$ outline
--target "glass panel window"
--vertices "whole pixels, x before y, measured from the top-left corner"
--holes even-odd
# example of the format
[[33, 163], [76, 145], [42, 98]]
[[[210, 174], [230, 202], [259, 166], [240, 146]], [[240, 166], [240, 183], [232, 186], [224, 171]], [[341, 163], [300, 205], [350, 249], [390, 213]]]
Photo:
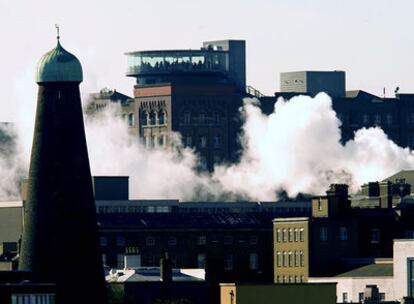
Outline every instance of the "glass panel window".
[[299, 241], [299, 232], [297, 228], [295, 228], [294, 231], [294, 241], [297, 242]]
[[183, 115], [183, 123], [186, 124], [190, 124], [191, 122], [191, 113], [187, 111], [188, 112], [184, 112]]
[[320, 240], [323, 241], [327, 241], [328, 237], [328, 231], [326, 227], [320, 227]]
[[224, 244], [228, 245], [233, 244], [233, 237], [231, 236], [225, 236], [224, 239]]
[[173, 246], [175, 246], [177, 244], [177, 240], [176, 237], [169, 237], [168, 240], [168, 245]]
[[347, 301], [348, 303], [348, 294], [345, 292], [343, 292], [342, 295], [342, 302], [346, 303]]
[[288, 256], [288, 261], [289, 267], [293, 267], [293, 255], [291, 251], [289, 251]]
[[277, 266], [277, 267], [281, 267], [282, 266], [281, 257], [281, 252], [278, 251], [276, 254]]
[[258, 242], [258, 237], [254, 235], [250, 236], [249, 237], [249, 244], [252, 245], [256, 245]]
[[277, 229], [276, 232], [276, 242], [281, 242], [281, 229]]
[[339, 230], [339, 236], [341, 241], [347, 241], [348, 239], [348, 232], [347, 227], [340, 227]]
[[249, 266], [250, 270], [257, 270], [258, 268], [258, 254], [256, 253], [250, 253], [249, 258]]
[[103, 246], [107, 246], [107, 238], [105, 237], [100, 237], [100, 245]]
[[116, 245], [119, 246], [125, 246], [125, 238], [121, 236], [118, 236], [116, 239]]
[[287, 267], [287, 253], [285, 252], [283, 252], [283, 267]]
[[224, 269], [227, 270], [233, 270], [233, 255], [231, 254], [226, 254], [225, 257]]
[[287, 240], [287, 229], [284, 228], [282, 231], [283, 231], [283, 242], [286, 242]]
[[370, 242], [373, 243], [379, 243], [380, 241], [380, 230], [378, 229], [371, 229], [370, 232]]
[[358, 294], [358, 298], [359, 302], [363, 302], [364, 300], [364, 293], [363, 292], [359, 292]]
[[199, 253], [197, 256], [197, 262], [198, 268], [200, 268], [204, 269], [206, 265], [206, 257], [205, 253]]
[[207, 240], [206, 236], [198, 236], [197, 240], [197, 244], [200, 245], [205, 245], [207, 244]]
[[207, 147], [207, 137], [205, 136], [201, 136], [200, 139], [200, 147], [203, 148]]
[[154, 246], [155, 244], [155, 238], [153, 237], [147, 237], [146, 240], [146, 246]]
[[304, 240], [304, 229], [302, 228], [300, 228], [299, 233], [300, 238], [300, 242], [303, 242]]
[[215, 148], [219, 148], [221, 144], [221, 140], [219, 135], [215, 135], [213, 138], [213, 144]]
[[300, 251], [299, 255], [300, 265], [302, 267], [306, 266], [305, 265], [304, 256], [303, 251]]
[[129, 113], [128, 118], [129, 125], [130, 127], [134, 127], [135, 126], [135, 122], [134, 113]]
[[124, 267], [124, 259], [125, 255], [123, 254], [117, 254], [117, 268], [119, 269], [123, 269]]
[[292, 242], [293, 240], [293, 229], [291, 228], [288, 229], [289, 233], [288, 238], [289, 236], [289, 242]]

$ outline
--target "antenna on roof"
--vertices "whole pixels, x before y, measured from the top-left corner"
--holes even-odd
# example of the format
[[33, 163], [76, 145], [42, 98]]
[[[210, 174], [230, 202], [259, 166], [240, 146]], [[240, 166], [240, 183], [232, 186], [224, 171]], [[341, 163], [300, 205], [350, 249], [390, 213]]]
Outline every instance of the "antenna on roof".
[[387, 97], [386, 96], [386, 89], [384, 86], [383, 91], [383, 98]]
[[57, 31], [57, 39], [59, 42], [60, 36], [60, 31], [59, 24], [55, 24], [55, 27]]

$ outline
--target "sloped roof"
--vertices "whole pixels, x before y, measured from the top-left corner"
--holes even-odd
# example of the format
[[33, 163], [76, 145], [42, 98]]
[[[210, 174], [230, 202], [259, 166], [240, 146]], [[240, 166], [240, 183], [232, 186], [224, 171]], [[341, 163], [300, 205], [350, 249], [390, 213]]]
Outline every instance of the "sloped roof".
[[357, 268], [354, 269], [341, 274], [337, 275], [337, 277], [382, 277], [393, 276], [393, 264], [391, 263], [380, 263], [376, 264], [373, 264], [367, 265]]

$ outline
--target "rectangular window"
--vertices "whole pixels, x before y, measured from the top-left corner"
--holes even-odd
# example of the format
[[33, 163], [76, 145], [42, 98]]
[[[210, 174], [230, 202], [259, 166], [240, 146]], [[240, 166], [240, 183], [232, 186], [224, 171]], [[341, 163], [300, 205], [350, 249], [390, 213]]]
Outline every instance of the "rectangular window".
[[347, 241], [348, 239], [348, 234], [347, 227], [340, 227], [339, 230], [339, 234], [340, 234], [339, 236], [341, 241]]
[[293, 267], [293, 253], [290, 251], [288, 254], [288, 261], [289, 267]]
[[146, 246], [154, 246], [155, 244], [155, 238], [153, 237], [146, 237]]
[[287, 267], [287, 253], [285, 252], [283, 252], [283, 267]]
[[206, 236], [198, 236], [197, 240], [197, 244], [200, 245], [206, 245], [207, 241], [207, 240]]
[[224, 236], [224, 238], [223, 243], [227, 245], [233, 244], [233, 237], [231, 236]]
[[285, 228], [281, 231], [283, 231], [283, 242], [286, 242], [287, 240], [287, 231]]
[[292, 242], [293, 240], [293, 229], [291, 228], [289, 228], [289, 233], [288, 238], [289, 236], [289, 242]]
[[281, 259], [281, 252], [278, 251], [276, 254], [277, 267], [281, 267], [282, 266]]
[[204, 269], [206, 265], [206, 257], [205, 253], [199, 253], [197, 256], [197, 264], [198, 268]]
[[107, 246], [107, 238], [105, 237], [100, 237], [100, 245], [103, 246]]
[[408, 296], [410, 297], [414, 297], [414, 258], [408, 258], [407, 260], [408, 272], [407, 270], [408, 280]]
[[187, 147], [191, 147], [192, 145], [192, 137], [190, 136], [186, 136], [185, 144]]
[[300, 265], [300, 255], [299, 251], [295, 251], [295, 267], [299, 267]]
[[215, 148], [219, 148], [221, 144], [220, 136], [218, 135], [217, 135], [213, 137], [213, 144]]
[[250, 270], [258, 270], [258, 254], [256, 253], [250, 253], [249, 258], [249, 266]]
[[116, 239], [116, 245], [119, 246], [125, 246], [125, 238], [121, 236], [118, 236]]
[[365, 127], [366, 126], [369, 124], [369, 115], [367, 114], [363, 114], [362, 119], [362, 123]]
[[249, 237], [249, 243], [250, 245], [254, 245], [258, 244], [258, 237], [254, 235], [250, 236]]
[[386, 122], [388, 125], [392, 125], [393, 121], [393, 117], [392, 114], [387, 114], [386, 117]]
[[300, 266], [303, 267], [305, 266], [304, 256], [303, 251], [300, 251], [299, 256]]
[[304, 240], [304, 229], [302, 228], [300, 228], [299, 232], [300, 242], [303, 242]]
[[177, 240], [176, 237], [169, 237], [168, 240], [168, 245], [173, 246], [175, 246], [177, 244]]
[[364, 300], [364, 294], [365, 293], [361, 292], [359, 293], [358, 294], [358, 299], [360, 303], [361, 301], [361, 304]]
[[346, 303], [347, 301], [348, 303], [348, 294], [345, 292], [343, 292], [342, 295], [342, 302]]
[[281, 242], [281, 231], [282, 230], [278, 229], [276, 231], [276, 242]]
[[297, 242], [299, 241], [299, 235], [298, 230], [296, 227], [294, 230], [294, 241]]
[[320, 227], [320, 231], [319, 229], [320, 235], [320, 240], [323, 241], [327, 241], [328, 239], [328, 231], [326, 227]]
[[380, 241], [380, 230], [378, 229], [371, 229], [370, 232], [370, 242], [373, 243], [379, 243]]
[[385, 300], [385, 293], [379, 293], [379, 298], [381, 302], [384, 302]]
[[124, 267], [124, 259], [125, 255], [123, 254], [117, 254], [117, 268], [119, 269], [123, 269]]
[[207, 137], [205, 136], [201, 136], [200, 139], [200, 147], [203, 148], [207, 147]]
[[233, 255], [231, 254], [226, 254], [225, 257], [224, 269], [227, 270], [233, 270], [233, 265], [234, 267], [233, 261], [234, 263], [233, 259]]

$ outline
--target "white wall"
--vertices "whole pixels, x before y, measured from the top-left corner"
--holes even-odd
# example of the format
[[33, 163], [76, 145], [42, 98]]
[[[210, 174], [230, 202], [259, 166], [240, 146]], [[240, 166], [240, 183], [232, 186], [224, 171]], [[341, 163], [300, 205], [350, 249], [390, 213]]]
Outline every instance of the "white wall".
[[385, 301], [391, 301], [395, 298], [394, 285], [394, 281], [392, 276], [387, 277], [333, 277], [309, 278], [308, 282], [337, 282], [336, 290], [337, 298], [337, 302], [342, 302], [343, 298], [343, 294], [345, 291], [348, 295], [348, 302], [359, 302], [359, 293], [364, 291], [366, 285], [377, 285], [380, 293], [385, 293]]
[[395, 295], [397, 300], [401, 300], [403, 297], [408, 295], [408, 275], [407, 262], [409, 258], [414, 258], [414, 239], [404, 239], [402, 240], [394, 240], [393, 252], [394, 262], [394, 283]]

